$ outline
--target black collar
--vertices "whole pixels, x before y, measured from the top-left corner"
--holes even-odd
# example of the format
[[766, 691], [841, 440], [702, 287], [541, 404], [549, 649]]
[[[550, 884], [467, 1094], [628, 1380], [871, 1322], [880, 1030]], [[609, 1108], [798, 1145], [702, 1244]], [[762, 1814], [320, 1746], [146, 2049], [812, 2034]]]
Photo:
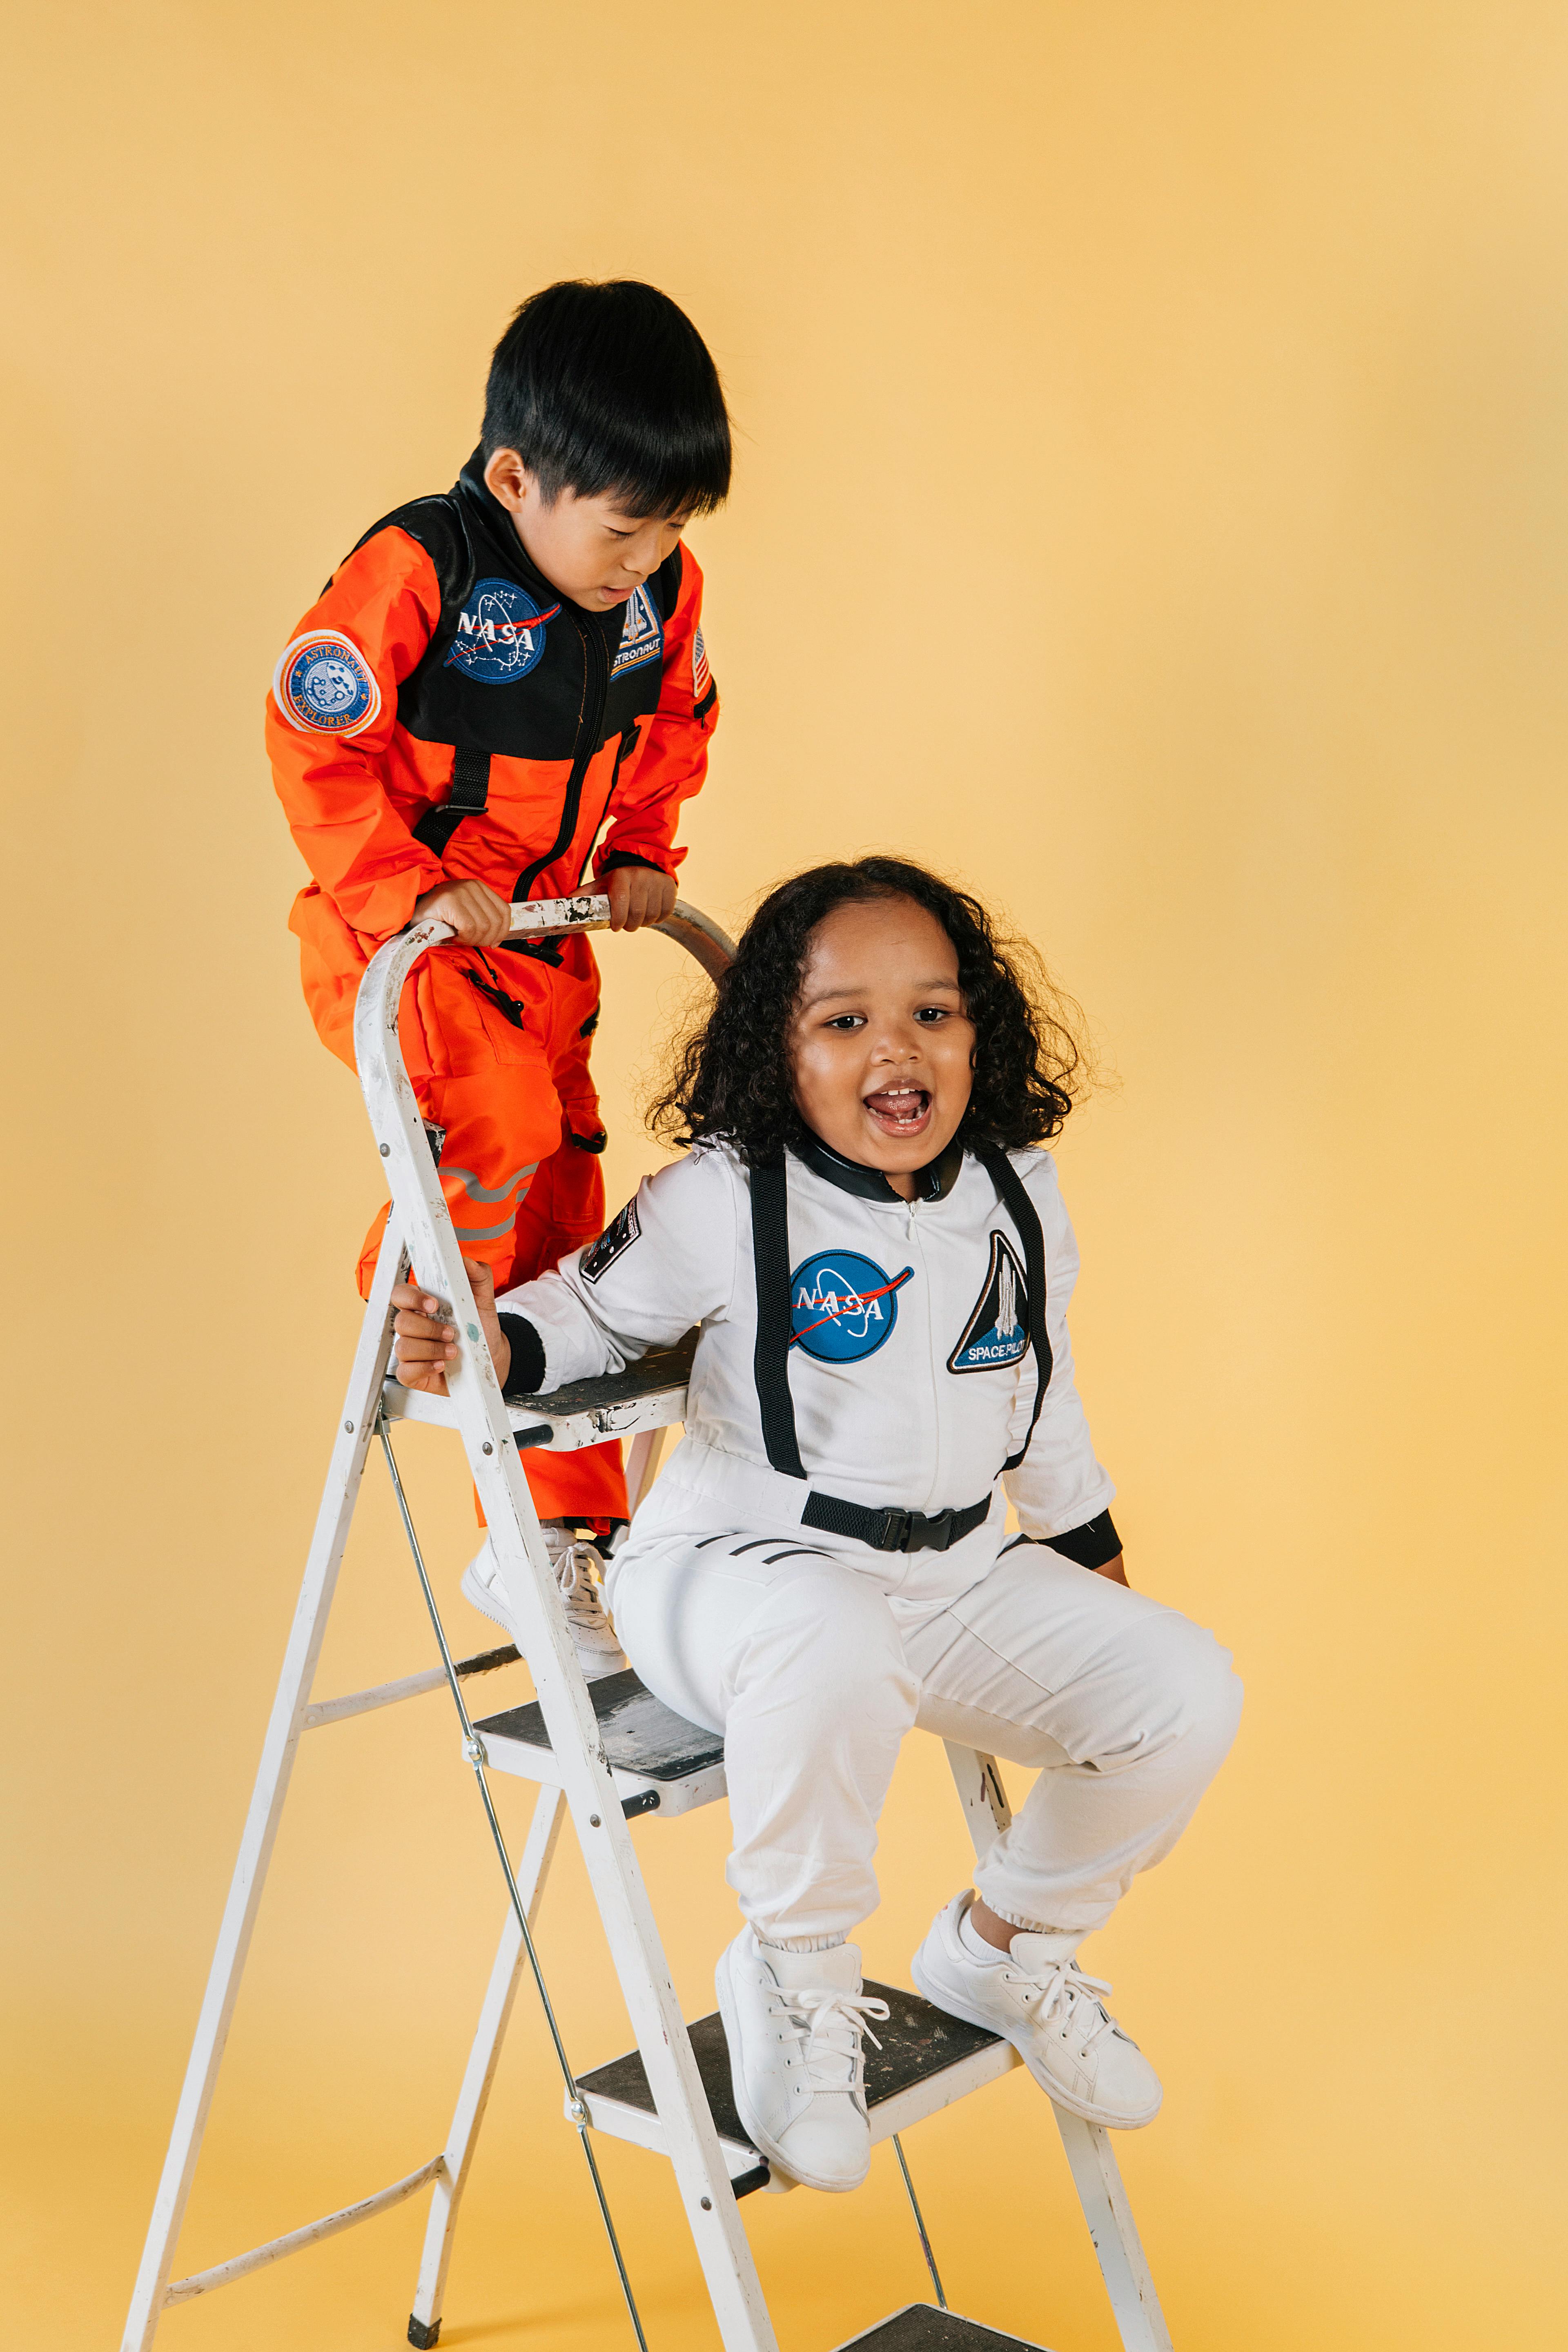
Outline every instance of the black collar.
[[[848, 1194], [875, 1201], [893, 1201], [908, 1206], [881, 1171], [854, 1161], [831, 1148], [809, 1130], [804, 1130], [800, 1139], [792, 1147], [802, 1160], [817, 1175]], [[931, 1202], [944, 1198], [952, 1191], [964, 1157], [963, 1145], [954, 1138], [934, 1161], [914, 1173], [915, 1200]]]

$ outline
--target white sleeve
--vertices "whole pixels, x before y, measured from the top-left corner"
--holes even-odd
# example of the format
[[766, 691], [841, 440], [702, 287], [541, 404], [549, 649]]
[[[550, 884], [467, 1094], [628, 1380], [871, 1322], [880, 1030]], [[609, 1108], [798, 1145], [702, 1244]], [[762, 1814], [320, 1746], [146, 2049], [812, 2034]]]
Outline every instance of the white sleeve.
[[[1003, 1480], [1025, 1534], [1038, 1539], [1069, 1532], [1106, 1510], [1116, 1489], [1095, 1454], [1087, 1420], [1076, 1386], [1067, 1312], [1079, 1268], [1078, 1248], [1049, 1153], [1031, 1152], [1028, 1166], [1019, 1169], [1042, 1223], [1047, 1266], [1046, 1323], [1052, 1360], [1051, 1373], [1038, 1419], [1023, 1462]], [[1009, 1436], [1010, 1453], [1025, 1444], [1037, 1392], [1036, 1360], [1032, 1349], [1024, 1359]]]
[[622, 1370], [651, 1347], [669, 1346], [726, 1303], [733, 1292], [738, 1230], [736, 1173], [724, 1156], [700, 1149], [645, 1180], [596, 1243], [569, 1255], [554, 1269], [498, 1297], [498, 1310], [524, 1317], [538, 1333], [545, 1352], [544, 1389]]

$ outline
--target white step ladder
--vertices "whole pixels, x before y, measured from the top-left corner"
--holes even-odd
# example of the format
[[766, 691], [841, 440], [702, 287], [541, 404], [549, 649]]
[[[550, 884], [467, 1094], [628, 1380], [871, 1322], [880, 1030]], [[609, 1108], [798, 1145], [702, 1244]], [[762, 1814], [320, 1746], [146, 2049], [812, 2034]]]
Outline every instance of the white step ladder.
[[[726, 2352], [777, 2352], [775, 2337], [737, 2202], [752, 2190], [783, 2188], [747, 2139], [733, 2105], [723, 2030], [716, 2013], [689, 2025], [680, 2014], [628, 1826], [635, 1816], [678, 1816], [724, 1795], [722, 1742], [664, 1708], [628, 1671], [587, 1685], [580, 1670], [517, 1446], [567, 1449], [629, 1436], [628, 1486], [633, 1511], [651, 1483], [666, 1427], [682, 1419], [691, 1345], [647, 1357], [630, 1372], [509, 1406], [496, 1380], [396, 1034], [403, 984], [420, 956], [453, 935], [445, 925], [422, 921], [381, 949], [366, 971], [356, 1008], [356, 1060], [393, 1203], [342, 1410], [288, 1648], [131, 2307], [121, 2352], [149, 2352], [163, 2312], [431, 2189], [430, 2212], [407, 2337], [416, 2347], [437, 2344], [456, 2221], [513, 2000], [526, 1973], [539, 1994], [638, 2347], [649, 2351], [593, 2150], [597, 2132], [659, 2152], [671, 2163]], [[172, 2279], [174, 2252], [300, 1738], [307, 1731], [418, 1696], [448, 1685], [510, 1901], [446, 2147], [380, 2192], [195, 2274]], [[891, 2138], [937, 2300], [907, 2306], [852, 2340], [877, 2352], [993, 2352], [1025, 2343], [950, 2313], [899, 2135], [1020, 2063], [1009, 2043], [952, 2019], [899, 1986], [868, 1984], [890, 2008], [881, 2052], [867, 2052], [867, 2092], [874, 2142]], [[518, 1658], [511, 1644], [454, 1662], [398, 1473], [391, 1430], [400, 1419], [435, 1423], [458, 1432], [482, 1505], [536, 1693], [533, 1701], [473, 1721], [465, 1685]], [[363, 1474], [373, 1445], [384, 1455], [442, 1663], [375, 1687], [318, 1702], [310, 1691]], [[578, 2074], [564, 2048], [531, 1934], [564, 1815], [570, 1813], [636, 2036], [636, 2051]], [[1107, 2132], [1054, 2109], [1125, 2352], [1170, 2352], [1170, 2343]], [[388, 1381], [393, 1286], [409, 1265], [452, 1305], [461, 1354], [444, 1400]], [[994, 1759], [946, 1743], [976, 1853], [982, 1853], [1011, 1818]], [[514, 937], [605, 928], [608, 900], [582, 897], [513, 907]], [[521, 1854], [510, 1858], [486, 1776], [497, 1770], [533, 1781], [540, 1790]], [[663, 929], [717, 977], [732, 952], [721, 931], [679, 903]]]

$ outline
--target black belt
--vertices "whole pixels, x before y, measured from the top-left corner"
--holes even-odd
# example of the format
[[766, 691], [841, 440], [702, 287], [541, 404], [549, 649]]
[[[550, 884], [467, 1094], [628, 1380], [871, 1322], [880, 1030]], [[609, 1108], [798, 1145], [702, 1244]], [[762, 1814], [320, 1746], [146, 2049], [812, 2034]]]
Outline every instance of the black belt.
[[873, 1509], [847, 1500], [813, 1491], [802, 1512], [802, 1525], [861, 1540], [878, 1551], [911, 1552], [929, 1549], [945, 1552], [979, 1527], [990, 1514], [991, 1495], [966, 1507], [932, 1514], [893, 1508]]

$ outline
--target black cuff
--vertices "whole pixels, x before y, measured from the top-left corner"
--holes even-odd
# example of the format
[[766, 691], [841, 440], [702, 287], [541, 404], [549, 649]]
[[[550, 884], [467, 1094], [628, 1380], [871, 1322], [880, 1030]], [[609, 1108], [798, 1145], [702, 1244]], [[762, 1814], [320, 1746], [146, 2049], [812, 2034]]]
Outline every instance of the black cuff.
[[1109, 1510], [1105, 1510], [1088, 1522], [1073, 1529], [1041, 1539], [1046, 1545], [1086, 1569], [1097, 1570], [1113, 1560], [1121, 1551], [1122, 1544]]
[[668, 876], [667, 870], [655, 860], [626, 850], [611, 850], [599, 860], [597, 870], [600, 876], [618, 867], [639, 866]]
[[502, 1394], [508, 1399], [526, 1397], [540, 1391], [544, 1382], [546, 1364], [544, 1345], [535, 1327], [524, 1317], [500, 1310], [497, 1318], [510, 1345], [510, 1362]]

